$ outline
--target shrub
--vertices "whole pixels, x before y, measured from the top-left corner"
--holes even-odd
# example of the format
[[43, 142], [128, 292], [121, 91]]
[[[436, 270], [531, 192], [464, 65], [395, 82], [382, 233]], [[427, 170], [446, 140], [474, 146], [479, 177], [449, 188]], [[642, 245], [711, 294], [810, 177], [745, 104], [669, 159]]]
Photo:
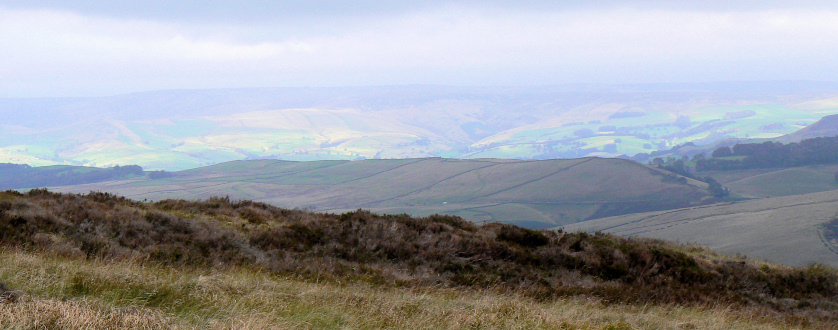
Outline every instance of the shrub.
[[537, 247], [545, 245], [549, 242], [549, 238], [542, 233], [534, 230], [508, 225], [503, 225], [497, 235], [497, 239], [503, 241], [514, 243], [526, 247]]

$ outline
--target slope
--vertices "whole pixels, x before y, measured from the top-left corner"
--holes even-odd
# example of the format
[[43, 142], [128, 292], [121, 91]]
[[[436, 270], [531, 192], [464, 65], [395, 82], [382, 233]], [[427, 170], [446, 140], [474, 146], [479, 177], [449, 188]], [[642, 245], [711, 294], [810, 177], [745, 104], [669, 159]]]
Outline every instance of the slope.
[[564, 226], [564, 230], [573, 231], [581, 230], [591, 232], [599, 231], [629, 236], [651, 237], [682, 242], [692, 242], [710, 247], [723, 253], [738, 254], [793, 265], [802, 266], [817, 262], [838, 267], [838, 250], [824, 233], [825, 225], [836, 217], [838, 210], [838, 190], [801, 195], [769, 198], [719, 205], [710, 205], [658, 212], [635, 214], [605, 218]]
[[728, 188], [733, 192], [745, 197], [773, 197], [797, 195], [834, 190], [838, 189], [838, 184], [835, 180], [835, 174], [838, 169], [837, 165], [813, 165], [800, 167], [782, 168], [757, 169], [703, 172], [699, 175], [709, 175]]
[[[828, 267], [793, 268], [722, 256], [700, 247], [678, 245], [656, 240], [622, 238], [611, 235], [528, 230], [503, 224], [476, 225], [455, 217], [441, 216], [414, 218], [403, 215], [384, 216], [361, 211], [337, 215], [276, 208], [262, 203], [216, 199], [201, 201], [170, 200], [144, 204], [109, 194], [67, 195], [34, 190], [24, 194], [11, 191], [0, 192], [0, 257], [7, 261], [0, 265], [0, 327], [21, 326], [19, 322], [42, 320], [38, 327], [57, 327], [60, 321], [82, 321], [86, 315], [101, 315], [100, 327], [145, 327], [158, 323], [224, 328], [240, 316], [233, 327], [261, 328], [294, 327], [386, 327], [404, 325], [404, 318], [420, 322], [429, 307], [445, 310], [443, 320], [457, 319], [457, 323], [432, 323], [441, 327], [463, 322], [474, 328], [566, 328], [591, 324], [592, 313], [610, 306], [657, 310], [676, 307], [721, 312], [727, 322], [759, 327], [764, 322], [787, 326], [833, 327], [838, 317], [838, 272]], [[595, 301], [587, 316], [558, 322], [544, 306], [555, 303], [567, 306], [568, 301]], [[481, 296], [505, 304], [493, 311], [463, 318], [462, 308], [475, 309], [470, 299], [440, 301], [441, 297]], [[649, 327], [668, 323], [644, 323], [619, 317], [601, 326], [606, 328]], [[349, 316], [359, 313], [378, 322], [370, 324]], [[412, 297], [428, 294], [424, 303]], [[399, 303], [398, 294], [412, 304]], [[688, 327], [708, 325], [706, 320]], [[521, 304], [509, 304], [510, 296]]]
[[468, 160], [426, 158], [419, 159], [297, 162], [270, 160], [238, 161], [174, 173], [174, 177], [157, 180], [141, 179], [62, 187], [55, 190], [69, 192], [108, 191], [136, 199], [159, 200], [169, 198], [201, 199], [216, 196], [229, 196], [235, 199], [252, 199], [280, 206], [304, 208], [327, 212], [341, 212], [360, 208], [389, 213], [407, 213], [420, 216], [438, 213], [460, 215], [472, 221], [496, 221], [524, 224], [530, 227], [542, 228], [611, 215], [682, 207], [710, 202], [704, 183], [690, 180], [685, 181], [653, 168], [628, 160], [590, 158], [531, 161], [486, 159]]
[[770, 318], [760, 313], [717, 307], [711, 309], [699, 307], [616, 304], [604, 304], [596, 299], [563, 298], [547, 301], [526, 298], [512, 294], [500, 294], [486, 290], [419, 289], [369, 284], [307, 280], [238, 268], [218, 269], [188, 269], [158, 265], [58, 257], [50, 254], [0, 251], [0, 279], [22, 293], [15, 303], [0, 303], [0, 328], [9, 329], [47, 328], [46, 324], [58, 329], [290, 329], [328, 328], [373, 329], [383, 328], [406, 329], [421, 325], [429, 329], [484, 328], [519, 329], [607, 329], [640, 328], [675, 329], [679, 328], [720, 329], [787, 329], [796, 323]]
[[794, 142], [798, 142], [806, 139], [818, 137], [827, 137], [838, 136], [838, 115], [829, 115], [822, 118], [816, 122], [792, 133], [779, 137], [773, 140], [785, 143]]

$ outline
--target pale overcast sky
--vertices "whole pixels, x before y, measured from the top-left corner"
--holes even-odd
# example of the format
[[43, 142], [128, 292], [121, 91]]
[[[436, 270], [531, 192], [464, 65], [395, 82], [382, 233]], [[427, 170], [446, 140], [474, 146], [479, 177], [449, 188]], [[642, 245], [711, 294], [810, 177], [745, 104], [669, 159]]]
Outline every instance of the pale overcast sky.
[[528, 1], [414, 1], [410, 3], [389, 1], [179, 1], [89, 1], [69, 4], [64, 1], [0, 1], [0, 97], [59, 96], [95, 96], [162, 89], [196, 88], [434, 84], [445, 85], [546, 85], [572, 83], [621, 83], [803, 80], [838, 81], [838, 6], [831, 1], [691, 1], [681, 4], [671, 1]]

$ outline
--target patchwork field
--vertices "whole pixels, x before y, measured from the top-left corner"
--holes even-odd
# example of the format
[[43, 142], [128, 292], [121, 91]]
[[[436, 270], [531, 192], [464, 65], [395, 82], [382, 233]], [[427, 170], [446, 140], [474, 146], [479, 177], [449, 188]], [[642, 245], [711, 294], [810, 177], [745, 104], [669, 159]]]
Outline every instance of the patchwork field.
[[[62, 99], [0, 99], [0, 161], [36, 165], [82, 165], [86, 166], [139, 165], [148, 170], [180, 170], [244, 159], [277, 159], [301, 161], [437, 157], [473, 159], [490, 158], [543, 159], [648, 154], [691, 142], [711, 148], [720, 140], [781, 138], [838, 111], [831, 89], [812, 85], [809, 92], [799, 83], [787, 89], [756, 84], [752, 86], [704, 85], [621, 86], [483, 87], [421, 86], [334, 88], [282, 88], [160, 91], [96, 98]], [[829, 127], [810, 131], [802, 135], [837, 134]]]

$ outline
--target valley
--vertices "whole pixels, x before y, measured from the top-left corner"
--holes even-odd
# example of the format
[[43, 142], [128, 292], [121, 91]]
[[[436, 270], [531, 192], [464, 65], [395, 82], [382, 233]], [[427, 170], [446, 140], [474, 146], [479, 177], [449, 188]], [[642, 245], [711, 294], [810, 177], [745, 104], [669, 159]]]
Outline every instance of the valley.
[[634, 157], [639, 161], [666, 154], [671, 148], [689, 143], [711, 147], [720, 142], [778, 138], [838, 112], [830, 83], [745, 83], [634, 85], [567, 85], [535, 88], [507, 87], [406, 86], [319, 88], [272, 88], [157, 91], [93, 98], [35, 99], [0, 99], [0, 115], [7, 119], [0, 123], [0, 162], [23, 163], [34, 165], [73, 165], [103, 167], [118, 165], [138, 165], [149, 170], [183, 170], [235, 160], [254, 159], [277, 159], [299, 161], [420, 158], [430, 157], [459, 158], [545, 159], [589, 157]]
[[228, 1], [0, 1], [0, 116], [0, 329], [838, 329], [838, 61], [838, 2], [720, 1]]

